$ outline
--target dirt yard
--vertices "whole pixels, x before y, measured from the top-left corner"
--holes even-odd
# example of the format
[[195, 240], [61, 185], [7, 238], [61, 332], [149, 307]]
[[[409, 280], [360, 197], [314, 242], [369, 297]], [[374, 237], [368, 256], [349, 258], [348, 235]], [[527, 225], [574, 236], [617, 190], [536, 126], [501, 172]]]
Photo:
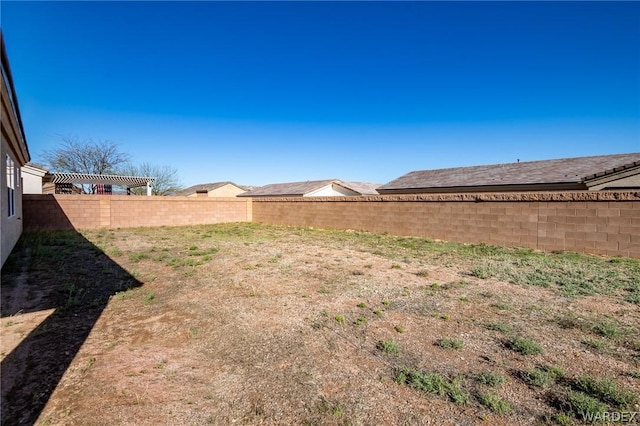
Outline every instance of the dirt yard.
[[2, 271], [2, 424], [83, 425], [178, 425], [237, 424], [358, 425], [477, 425], [580, 424], [590, 416], [617, 413], [630, 416], [640, 410], [640, 261], [562, 253], [550, 254], [480, 245], [465, 245], [345, 231], [328, 231], [249, 224], [227, 224], [210, 226], [26, 234]]

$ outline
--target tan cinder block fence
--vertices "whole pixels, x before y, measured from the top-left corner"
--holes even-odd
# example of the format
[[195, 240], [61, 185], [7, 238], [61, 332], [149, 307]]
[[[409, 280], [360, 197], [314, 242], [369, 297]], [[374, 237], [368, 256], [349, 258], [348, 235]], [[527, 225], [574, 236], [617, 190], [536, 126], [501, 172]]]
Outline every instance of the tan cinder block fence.
[[357, 197], [297, 198], [253, 199], [253, 221], [263, 223], [386, 232], [395, 235], [415, 236], [459, 242], [500, 244], [546, 250], [565, 250], [640, 258], [640, 192], [511, 193], [445, 194]]
[[81, 229], [171, 226], [221, 223], [226, 222], [244, 222], [252, 220], [251, 207], [251, 200], [236, 197], [220, 198], [122, 196], [86, 195], [23, 195], [24, 231], [40, 229]]
[[66, 195], [24, 195], [24, 227], [26, 231], [37, 229], [83, 229], [154, 226], [170, 226], [251, 221], [274, 224], [369, 231], [461, 242], [498, 244], [526, 247], [543, 250], [564, 250], [640, 258], [640, 191], [612, 192], [594, 192], [438, 194], [356, 197], [282, 198], [211, 198]]

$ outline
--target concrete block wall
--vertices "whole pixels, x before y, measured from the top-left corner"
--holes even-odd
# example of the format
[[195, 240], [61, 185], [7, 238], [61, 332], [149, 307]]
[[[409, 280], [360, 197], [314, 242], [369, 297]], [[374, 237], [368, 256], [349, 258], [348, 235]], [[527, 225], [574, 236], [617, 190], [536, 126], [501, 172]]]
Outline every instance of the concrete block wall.
[[414, 236], [459, 242], [496, 244], [526, 247], [548, 251], [563, 250], [640, 258], [640, 192], [593, 192], [474, 194], [433, 194], [394, 196], [303, 198], [255, 198], [253, 204], [253, 221], [265, 223], [340, 229], [350, 229], [374, 232], [387, 232], [394, 235]]
[[295, 198], [267, 198], [165, 197], [82, 195], [24, 195], [24, 229], [84, 229], [157, 226], [171, 226], [251, 221], [273, 224], [359, 230], [471, 243], [484, 243], [528, 247], [547, 251], [564, 250], [640, 258], [640, 191], [614, 192], [594, 192], [435, 194], [386, 196]]
[[24, 195], [24, 227], [26, 231], [40, 229], [81, 229], [171, 226], [251, 221], [251, 199], [231, 197], [227, 198], [153, 197], [140, 196], [65, 195]]

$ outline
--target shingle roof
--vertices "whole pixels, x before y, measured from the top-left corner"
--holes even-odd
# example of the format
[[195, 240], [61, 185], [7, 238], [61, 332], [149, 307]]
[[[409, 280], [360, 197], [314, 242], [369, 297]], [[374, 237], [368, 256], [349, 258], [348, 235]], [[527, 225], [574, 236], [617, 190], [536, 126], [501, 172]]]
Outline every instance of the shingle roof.
[[229, 181], [225, 181], [223, 182], [218, 182], [202, 184], [195, 185], [182, 190], [176, 192], [171, 195], [180, 196], [187, 196], [199, 192], [208, 192], [219, 188], [229, 184], [236, 186], [242, 189], [246, 189], [246, 188], [235, 184]]
[[43, 170], [41, 171], [49, 172], [49, 169], [46, 167], [37, 163], [35, 163], [30, 161], [25, 164], [25, 165], [33, 168]]
[[404, 175], [378, 188], [381, 193], [403, 190], [468, 187], [523, 185], [550, 184], [579, 184], [590, 178], [616, 171], [620, 168], [627, 168], [640, 165], [640, 153], [571, 158], [489, 165], [418, 171], [414, 171]]
[[256, 188], [237, 196], [273, 197], [296, 197], [303, 196], [320, 189], [331, 184], [335, 184], [347, 189], [363, 195], [378, 195], [375, 189], [381, 185], [363, 182], [343, 181], [336, 179], [321, 180], [271, 184]]
[[312, 192], [332, 183], [340, 181], [332, 178], [327, 180], [281, 183], [271, 184], [256, 188], [251, 191], [238, 195], [239, 196], [302, 196], [310, 192]]
[[379, 195], [376, 189], [381, 186], [381, 184], [369, 183], [365, 182], [345, 181], [341, 181], [338, 183], [342, 186], [352, 190], [361, 194], [362, 195]]

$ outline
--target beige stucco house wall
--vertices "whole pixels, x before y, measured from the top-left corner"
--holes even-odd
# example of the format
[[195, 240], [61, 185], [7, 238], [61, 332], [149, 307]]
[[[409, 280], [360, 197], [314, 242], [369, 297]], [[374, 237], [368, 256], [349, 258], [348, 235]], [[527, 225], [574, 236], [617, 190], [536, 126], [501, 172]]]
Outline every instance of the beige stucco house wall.
[[231, 183], [228, 183], [218, 188], [208, 191], [207, 196], [210, 197], [234, 197], [240, 194], [245, 192], [246, 190], [235, 185]]
[[0, 160], [1, 167], [0, 180], [0, 188], [2, 192], [0, 199], [0, 264], [4, 264], [8, 256], [20, 237], [23, 228], [22, 197], [23, 186], [21, 181], [20, 170], [30, 159], [20, 115], [12, 77], [2, 36], [0, 32], [1, 58], [1, 106], [0, 125], [1, 129]]
[[234, 197], [247, 191], [247, 190], [231, 182], [218, 182], [214, 183], [211, 183], [195, 185], [179, 191], [171, 195], [191, 197]]
[[[22, 233], [22, 195], [19, 174], [17, 171], [20, 167], [20, 156], [19, 152], [14, 151], [7, 137], [5, 137], [4, 86], [3, 91], [2, 136], [0, 155], [2, 162], [2, 172], [0, 176], [0, 186], [2, 189], [2, 195], [0, 198], [0, 213], [1, 217], [0, 224], [1, 237], [0, 250], [0, 259], [2, 266]], [[12, 199], [10, 203], [10, 196]]]
[[23, 194], [43, 194], [43, 179], [47, 173], [47, 170], [32, 164], [33, 163], [28, 163], [21, 168], [21, 172], [23, 187]]
[[335, 183], [331, 183], [316, 190], [303, 195], [305, 197], [313, 197], [336, 196], [356, 196], [361, 194], [356, 192], [339, 185]]

